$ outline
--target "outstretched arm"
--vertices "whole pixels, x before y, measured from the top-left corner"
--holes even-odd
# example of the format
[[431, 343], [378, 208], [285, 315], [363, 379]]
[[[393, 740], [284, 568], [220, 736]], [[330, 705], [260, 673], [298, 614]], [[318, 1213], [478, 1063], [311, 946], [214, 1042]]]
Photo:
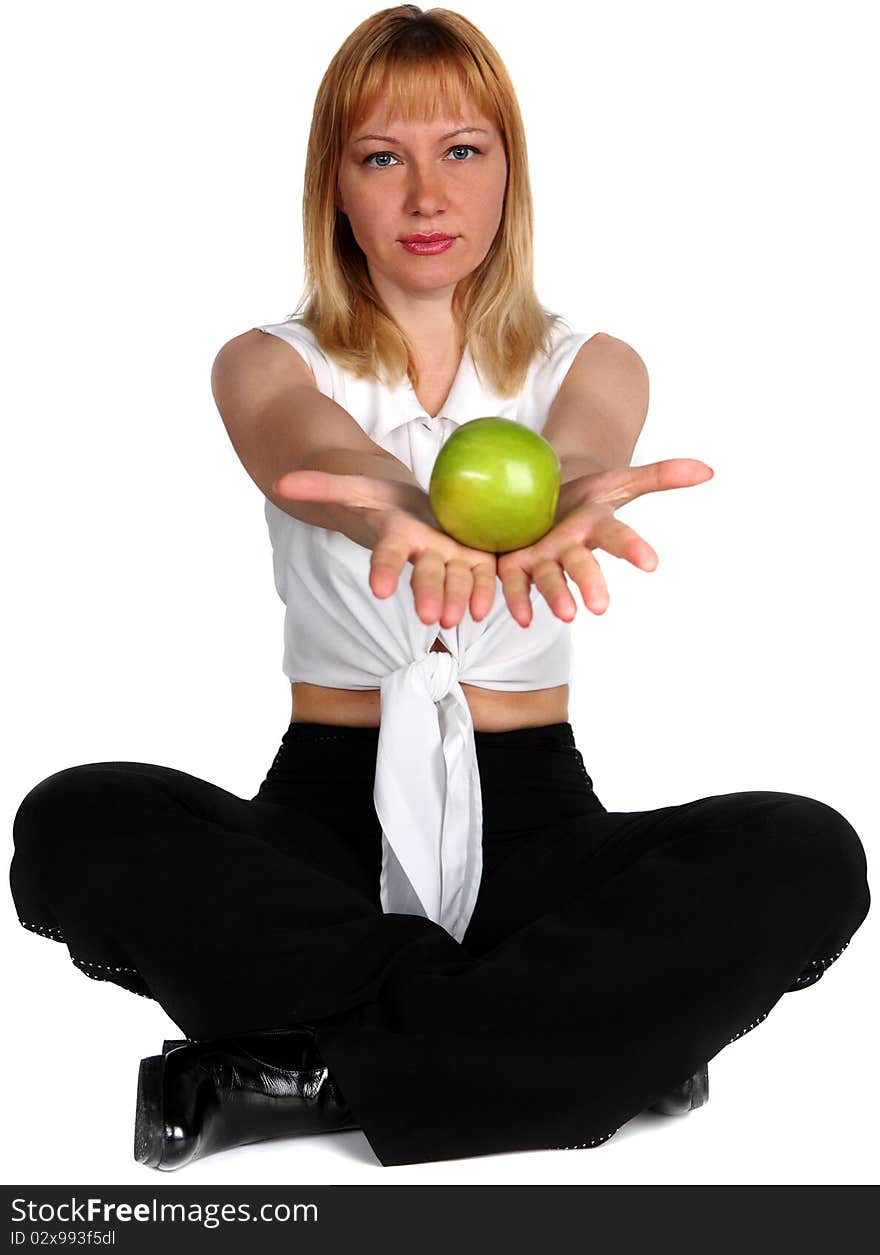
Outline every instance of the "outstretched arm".
[[649, 381], [645, 363], [635, 350], [622, 340], [600, 332], [581, 346], [558, 391], [541, 434], [552, 445], [560, 459], [562, 470], [562, 486], [556, 519], [567, 515], [571, 494], [565, 490], [567, 484], [586, 475], [629, 464], [647, 415], [649, 400]]
[[562, 481], [554, 527], [535, 544], [499, 556], [497, 569], [511, 615], [525, 628], [532, 620], [530, 586], [534, 582], [556, 616], [570, 622], [578, 610], [564, 577], [568, 573], [577, 585], [588, 609], [597, 614], [604, 613], [609, 601], [604, 578], [592, 551], [601, 548], [649, 572], [657, 567], [657, 553], [631, 528], [613, 517], [616, 509], [643, 493], [693, 486], [713, 477], [713, 468], [695, 459], [670, 459], [638, 468], [629, 465], [647, 414], [649, 395], [648, 377], [644, 362], [627, 343], [600, 332], [581, 347], [559, 390], [541, 435], [555, 447], [562, 467]]

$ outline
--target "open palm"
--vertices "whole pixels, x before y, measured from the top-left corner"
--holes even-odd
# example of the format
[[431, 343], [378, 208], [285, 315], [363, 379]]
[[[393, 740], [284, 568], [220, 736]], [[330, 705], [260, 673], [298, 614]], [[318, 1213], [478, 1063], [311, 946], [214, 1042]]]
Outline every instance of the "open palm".
[[497, 570], [512, 617], [525, 628], [531, 621], [530, 585], [534, 582], [556, 616], [570, 622], [578, 611], [565, 579], [566, 572], [578, 586], [586, 608], [600, 615], [610, 604], [606, 584], [593, 550], [602, 549], [648, 572], [658, 565], [657, 553], [633, 529], [614, 517], [614, 511], [643, 494], [698, 485], [714, 476], [712, 468], [700, 460], [676, 458], [634, 467], [628, 466], [579, 477], [562, 485], [555, 524], [536, 544], [505, 553], [498, 558]]
[[486, 618], [493, 604], [497, 583], [496, 554], [463, 545], [441, 530], [430, 506], [428, 494], [418, 486], [373, 476], [307, 470], [284, 473], [272, 486], [276, 495], [293, 500], [310, 500], [338, 504], [361, 512], [371, 534], [370, 585], [372, 593], [381, 600], [392, 595], [408, 561], [413, 568], [410, 580], [416, 612], [424, 624], [440, 623], [445, 629], [457, 625], [469, 607], [474, 622]]

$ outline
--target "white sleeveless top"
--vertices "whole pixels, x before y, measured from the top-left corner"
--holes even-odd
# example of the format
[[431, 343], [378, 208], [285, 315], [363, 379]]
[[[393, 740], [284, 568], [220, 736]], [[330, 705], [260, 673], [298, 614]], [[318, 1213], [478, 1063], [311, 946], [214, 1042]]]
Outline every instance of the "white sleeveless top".
[[[265, 515], [272, 544], [275, 587], [285, 605], [283, 670], [289, 681], [380, 692], [380, 719], [373, 801], [382, 827], [380, 898], [383, 911], [427, 916], [461, 942], [476, 904], [482, 870], [482, 804], [473, 725], [461, 682], [488, 689], [527, 691], [570, 683], [572, 625], [554, 616], [541, 592], [531, 585], [532, 621], [525, 630], [511, 616], [498, 578], [492, 610], [477, 624], [467, 610], [456, 628], [424, 624], [415, 612], [410, 563], [404, 565], [393, 596], [379, 600], [369, 588], [370, 551], [340, 533], [302, 522], [265, 499]], [[346, 410], [372, 440], [407, 465], [426, 492], [438, 450], [459, 425], [486, 415], [516, 420], [540, 434], [560, 386], [578, 350], [594, 333], [575, 333], [561, 318], [554, 326], [550, 357], [537, 354], [520, 395], [504, 398], [480, 380], [467, 347], [440, 416], [427, 416], [407, 376], [393, 388], [344, 370], [320, 349], [313, 334], [296, 319], [259, 328], [286, 341], [308, 362], [318, 388]], [[450, 653], [430, 652], [438, 634]]]

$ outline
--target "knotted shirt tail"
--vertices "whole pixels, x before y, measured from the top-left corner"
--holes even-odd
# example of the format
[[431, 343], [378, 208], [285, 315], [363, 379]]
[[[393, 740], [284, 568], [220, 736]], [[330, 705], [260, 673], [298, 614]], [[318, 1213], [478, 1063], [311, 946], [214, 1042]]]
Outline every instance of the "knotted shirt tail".
[[382, 860], [380, 878], [380, 900], [384, 913], [420, 914], [435, 921], [461, 943], [475, 907], [482, 873], [482, 798], [473, 726], [469, 708], [458, 680], [459, 667], [451, 654], [432, 652], [384, 677], [381, 682], [381, 711], [373, 800], [382, 828]]

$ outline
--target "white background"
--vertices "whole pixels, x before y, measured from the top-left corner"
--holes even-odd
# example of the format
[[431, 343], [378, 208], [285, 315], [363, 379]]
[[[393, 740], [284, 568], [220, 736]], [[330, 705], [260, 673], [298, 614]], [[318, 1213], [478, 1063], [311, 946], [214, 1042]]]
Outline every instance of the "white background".
[[[604, 330], [634, 345], [651, 373], [650, 414], [633, 462], [695, 456], [716, 470], [710, 483], [641, 498], [619, 513], [660, 555], [652, 574], [597, 551], [612, 601], [600, 618], [578, 603], [571, 722], [598, 795], [610, 811], [658, 807], [716, 793], [762, 789], [805, 793], [842, 811], [877, 858], [876, 617], [877, 319], [876, 73], [867, 3], [622, 1], [528, 5], [472, 0], [461, 9], [497, 47], [516, 85], [527, 131], [536, 216], [538, 298], [581, 330]], [[210, 394], [211, 361], [227, 338], [292, 311], [302, 283], [301, 194], [307, 135], [317, 85], [336, 48], [374, 9], [362, 3], [95, 3], [20, 6], [8, 22], [1, 87], [7, 127], [3, 325], [4, 399], [4, 804], [9, 858], [16, 806], [38, 780], [73, 764], [126, 759], [172, 765], [249, 798], [257, 791], [289, 719], [290, 689], [281, 671], [283, 607], [274, 590], [261, 496], [236, 457]], [[137, 1062], [177, 1032], [159, 1004], [84, 977], [60, 946], [20, 928], [9, 896], [2, 910], [8, 1017], [5, 1045], [5, 1182], [291, 1182], [865, 1182], [876, 1178], [876, 917], [817, 985], [782, 998], [768, 1020], [711, 1061], [709, 1104], [682, 1120], [640, 1115], [597, 1150], [522, 1153], [382, 1170], [361, 1132], [251, 1145], [160, 1176], [132, 1160]]]

